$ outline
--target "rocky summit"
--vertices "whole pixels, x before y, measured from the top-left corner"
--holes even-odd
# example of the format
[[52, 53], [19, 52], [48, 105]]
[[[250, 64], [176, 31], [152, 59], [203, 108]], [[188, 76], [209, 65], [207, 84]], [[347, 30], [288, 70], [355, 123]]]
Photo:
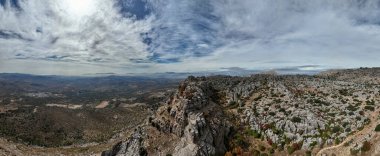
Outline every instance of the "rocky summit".
[[115, 145], [111, 150], [102, 152], [103, 156], [124, 155], [162, 155], [197, 156], [220, 155], [288, 155], [373, 155], [380, 154], [380, 135], [376, 132], [380, 130], [379, 120], [380, 92], [380, 68], [363, 68], [352, 70], [337, 70], [325, 72], [315, 75], [294, 75], [258, 74], [247, 77], [217, 76], [205, 77], [189, 77], [180, 84], [176, 92], [169, 96], [165, 104], [158, 108], [153, 115], [146, 119], [145, 123], [139, 126], [128, 139]]
[[214, 88], [211, 83], [204, 78], [190, 78], [180, 84], [177, 92], [166, 102], [168, 103], [158, 109], [154, 116], [148, 118], [147, 125], [143, 125], [137, 129], [130, 139], [123, 143], [118, 144], [110, 151], [103, 152], [103, 155], [143, 155], [147, 153], [140, 153], [145, 150], [149, 155], [171, 154], [176, 155], [223, 155], [228, 149], [228, 139], [231, 135], [232, 124], [226, 120], [227, 116], [222, 105], [218, 104], [218, 93]]

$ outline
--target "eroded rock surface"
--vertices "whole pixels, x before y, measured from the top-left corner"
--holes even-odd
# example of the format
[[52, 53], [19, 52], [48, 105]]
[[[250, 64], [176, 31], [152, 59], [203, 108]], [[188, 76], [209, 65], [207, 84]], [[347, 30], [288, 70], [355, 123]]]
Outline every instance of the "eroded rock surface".
[[208, 82], [201, 79], [190, 78], [180, 84], [179, 88], [175, 95], [163, 106], [158, 109], [154, 116], [150, 117], [144, 128], [156, 131], [157, 135], [167, 135], [171, 137], [165, 138], [175, 140], [175, 146], [171, 147], [162, 147], [162, 145], [155, 144], [151, 141], [159, 136], [142, 135], [142, 133], [136, 133], [130, 138], [126, 142], [122, 142], [117, 145], [110, 151], [104, 153], [104, 155], [141, 155], [141, 149], [147, 149], [147, 152], [151, 155], [155, 155], [164, 154], [196, 156], [211, 155], [219, 155], [224, 154], [227, 150], [227, 138], [229, 134], [231, 125], [227, 120], [223, 120], [224, 113], [221, 105], [218, 105], [213, 98], [217, 98], [212, 86]]

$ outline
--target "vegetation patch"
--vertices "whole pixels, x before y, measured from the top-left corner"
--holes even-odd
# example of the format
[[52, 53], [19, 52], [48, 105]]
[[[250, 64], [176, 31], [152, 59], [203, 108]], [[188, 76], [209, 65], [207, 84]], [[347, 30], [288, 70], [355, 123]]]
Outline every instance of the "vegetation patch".
[[380, 124], [378, 124], [375, 128], [376, 133], [377, 132], [380, 132]]
[[291, 120], [291, 121], [297, 123], [299, 123], [303, 120], [299, 117], [293, 117]]
[[366, 109], [372, 111], [374, 111], [376, 109], [372, 106], [368, 106], [368, 105], [364, 107]]
[[363, 145], [361, 149], [362, 152], [366, 152], [370, 150], [371, 148], [371, 143], [367, 141], [365, 141], [364, 140]]
[[287, 147], [287, 150], [288, 154], [291, 154], [298, 150], [300, 150], [302, 146], [302, 143], [293, 143], [292, 145]]
[[261, 136], [262, 135], [255, 130], [249, 129], [247, 129], [246, 131], [246, 135], [247, 134], [254, 137], [255, 138], [260, 138]]

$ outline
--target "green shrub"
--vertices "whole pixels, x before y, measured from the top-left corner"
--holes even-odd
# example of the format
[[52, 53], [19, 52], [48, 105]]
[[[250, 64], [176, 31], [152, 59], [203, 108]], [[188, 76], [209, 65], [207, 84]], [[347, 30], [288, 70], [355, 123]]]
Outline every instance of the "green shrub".
[[259, 148], [260, 151], [265, 151], [266, 149], [264, 146], [260, 145]]
[[306, 151], [306, 156], [311, 156], [312, 154], [312, 152], [310, 151]]
[[364, 111], [359, 111], [360, 116], [361, 115], [364, 115], [365, 114]]
[[359, 108], [352, 105], [350, 105], [345, 108], [350, 111], [355, 111], [359, 109]]
[[289, 138], [285, 136], [284, 138], [285, 142], [285, 144], [289, 144], [291, 142], [290, 138]]
[[335, 140], [335, 144], [338, 145], [340, 143], [340, 139], [336, 138]]
[[374, 111], [376, 109], [372, 106], [368, 106], [368, 105], [364, 107], [366, 109], [372, 111]]
[[370, 150], [371, 149], [371, 145], [370, 142], [366, 141], [365, 142], [364, 140], [363, 145], [361, 149], [362, 152], [366, 152]]
[[245, 139], [245, 137], [241, 134], [236, 134], [234, 140], [236, 144], [241, 145], [245, 145], [246, 144]]
[[367, 124], [368, 124], [372, 121], [368, 118], [366, 118], [365, 120], [364, 118], [364, 123]]
[[343, 145], [343, 146], [347, 147], [351, 144], [349, 142], [345, 142]]
[[351, 155], [357, 155], [359, 152], [359, 150], [351, 149], [350, 150]]
[[332, 117], [336, 116], [336, 113], [328, 113], [328, 115]]
[[228, 104], [228, 108], [233, 109], [238, 107], [238, 103], [234, 101], [230, 101]]
[[276, 153], [275, 152], [275, 148], [272, 148], [268, 151], [272, 154]]
[[339, 93], [344, 96], [349, 96], [350, 94], [347, 89], [341, 89], [343, 90], [339, 90]]
[[317, 142], [315, 141], [311, 143], [310, 146], [310, 147], [314, 147], [316, 144], [317, 146]]
[[319, 99], [311, 99], [307, 100], [308, 103], [312, 103], [314, 105], [320, 106], [323, 105], [328, 106], [331, 104], [329, 102], [323, 101]]
[[375, 101], [373, 100], [369, 101], [368, 99], [366, 102], [367, 105], [375, 105]]
[[277, 149], [278, 147], [279, 146], [275, 143], [272, 143], [271, 147], [272, 145], [272, 149]]
[[341, 130], [340, 126], [336, 126], [332, 128], [332, 132], [335, 133], [339, 132]]
[[287, 147], [287, 150], [288, 154], [291, 154], [297, 150], [300, 150], [302, 146], [302, 143], [293, 143], [292, 145]]
[[300, 123], [302, 119], [298, 117], [293, 117], [291, 120], [291, 121], [296, 123]]
[[287, 151], [289, 155], [293, 153], [294, 151], [295, 153], [295, 149], [291, 146], [288, 146], [287, 149]]
[[261, 153], [260, 156], [268, 156], [268, 154], [266, 153]]
[[262, 97], [263, 96], [259, 96], [255, 98], [254, 101], [257, 101], [261, 99]]
[[261, 136], [262, 135], [255, 130], [248, 129], [247, 131], [246, 129], [246, 134], [247, 134], [254, 137], [255, 138], [260, 138]]
[[256, 150], [255, 149], [252, 153], [253, 156], [260, 156], [260, 151]]
[[375, 129], [376, 132], [380, 132], [380, 124], [378, 124]]
[[342, 126], [345, 127], [349, 125], [349, 122], [343, 122]]

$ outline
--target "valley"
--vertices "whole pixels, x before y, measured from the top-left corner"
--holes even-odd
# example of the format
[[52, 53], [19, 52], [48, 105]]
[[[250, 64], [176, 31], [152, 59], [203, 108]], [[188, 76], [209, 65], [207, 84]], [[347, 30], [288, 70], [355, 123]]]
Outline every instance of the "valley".
[[178, 80], [168, 80], [128, 77], [70, 77], [48, 76], [39, 76], [12, 74], [0, 74], [0, 137], [2, 138], [0, 144], [1, 153], [5, 153], [9, 152], [15, 155], [53, 155], [62, 154], [66, 155], [79, 154], [85, 155], [99, 153], [121, 140], [122, 136], [129, 135], [130, 131], [135, 127], [142, 124], [155, 108], [171, 93]]

